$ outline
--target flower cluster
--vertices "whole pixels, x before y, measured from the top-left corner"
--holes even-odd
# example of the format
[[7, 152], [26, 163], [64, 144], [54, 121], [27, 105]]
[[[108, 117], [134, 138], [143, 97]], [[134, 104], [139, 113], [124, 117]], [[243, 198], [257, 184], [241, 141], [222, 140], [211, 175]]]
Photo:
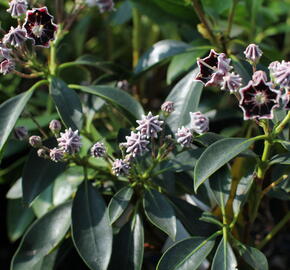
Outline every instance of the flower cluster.
[[[46, 7], [38, 8], [33, 8], [32, 10], [28, 10], [28, 2], [25, 0], [13, 0], [9, 2], [9, 8], [7, 10], [13, 18], [17, 18], [18, 23], [17, 27], [11, 26], [9, 31], [4, 36], [0, 43], [0, 73], [5, 75], [15, 70], [16, 62], [22, 63], [26, 61], [25, 54], [23, 54], [24, 44], [29, 40], [31, 40], [34, 46], [45, 47], [45, 48], [49, 47], [49, 42], [54, 40], [57, 27], [53, 22], [53, 16], [50, 15]], [[29, 67], [26, 63], [25, 68]], [[24, 50], [27, 50], [26, 46]]]
[[281, 62], [276, 61], [271, 63], [268, 68], [269, 69], [271, 81], [268, 81], [266, 72], [260, 70], [256, 71], [256, 66], [260, 59], [263, 53], [261, 49], [256, 44], [250, 44], [244, 52], [246, 58], [253, 67], [253, 72], [252, 79], [243, 87], [241, 76], [231, 71], [233, 68], [230, 64], [231, 60], [226, 57], [224, 53], [218, 53], [213, 50], [211, 50], [209, 55], [202, 59], [198, 59], [199, 72], [195, 79], [202, 82], [206, 86], [217, 86], [223, 90], [227, 90], [231, 93], [235, 93], [239, 101], [239, 105], [243, 112], [245, 120], [250, 119], [273, 119], [273, 110], [279, 106], [279, 101], [281, 96], [285, 108], [289, 110], [290, 68], [290, 62], [283, 61]]

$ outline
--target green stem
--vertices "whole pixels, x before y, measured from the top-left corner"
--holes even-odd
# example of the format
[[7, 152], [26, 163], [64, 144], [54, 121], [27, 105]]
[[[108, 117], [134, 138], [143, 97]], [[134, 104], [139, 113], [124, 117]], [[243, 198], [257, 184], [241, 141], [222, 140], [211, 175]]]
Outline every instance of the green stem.
[[133, 29], [132, 38], [133, 56], [132, 54], [133, 60], [133, 66], [134, 68], [137, 64], [139, 60], [139, 58], [141, 43], [140, 37], [141, 31], [141, 24], [140, 15], [137, 9], [135, 8], [134, 7], [132, 12], [133, 16]]
[[233, 23], [233, 19], [235, 14], [236, 7], [239, 0], [233, 0], [232, 6], [230, 12], [228, 19], [228, 23], [226, 35], [227, 36], [229, 37], [230, 35]]
[[56, 47], [54, 42], [51, 43], [50, 54], [50, 62], [49, 67], [50, 73], [51, 75], [55, 75], [56, 73], [56, 66], [57, 68], [56, 61]]
[[208, 34], [209, 34], [210, 40], [212, 44], [217, 46], [218, 45], [218, 41], [210, 27], [208, 23], [204, 13], [200, 5], [199, 0], [192, 0], [193, 6], [196, 13], [199, 18], [199, 19], [204, 26]]
[[290, 111], [289, 111], [285, 118], [281, 121], [281, 122], [275, 129], [273, 133], [274, 136], [276, 136], [280, 134], [288, 123], [289, 121], [290, 123]]
[[262, 191], [261, 198], [266, 194], [272, 189], [283, 181], [288, 178], [288, 175], [283, 175], [275, 181], [273, 182]]
[[287, 223], [290, 219], [290, 212], [288, 212], [280, 221], [272, 230], [270, 233], [268, 233], [266, 237], [258, 244], [257, 248], [261, 249], [277, 234]]

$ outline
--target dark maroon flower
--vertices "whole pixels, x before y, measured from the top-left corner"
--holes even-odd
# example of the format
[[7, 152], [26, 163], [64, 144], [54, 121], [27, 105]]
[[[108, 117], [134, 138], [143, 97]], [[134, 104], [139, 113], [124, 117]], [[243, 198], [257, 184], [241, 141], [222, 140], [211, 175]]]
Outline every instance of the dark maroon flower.
[[35, 45], [35, 46], [48, 47], [49, 47], [49, 42], [50, 40], [54, 40], [55, 33], [57, 29], [57, 26], [52, 22], [53, 18], [48, 12], [47, 8], [45, 7], [41, 7], [43, 8], [36, 8], [32, 10], [28, 10], [26, 14], [26, 19], [24, 25], [25, 30], [26, 29], [27, 33], [27, 37], [33, 40]]
[[251, 119], [273, 119], [273, 109], [279, 106], [279, 101], [280, 93], [277, 91], [271, 88], [270, 84], [261, 79], [260, 81], [256, 82], [250, 81], [244, 88], [240, 89], [241, 98], [240, 102], [240, 106], [244, 113], [244, 120]]
[[206, 85], [211, 79], [214, 72], [217, 71], [218, 65], [218, 58], [219, 54], [217, 53], [212, 49], [210, 52], [210, 54], [206, 57], [202, 59], [198, 59], [197, 62], [199, 68], [199, 72], [197, 75], [196, 80], [200, 81]]

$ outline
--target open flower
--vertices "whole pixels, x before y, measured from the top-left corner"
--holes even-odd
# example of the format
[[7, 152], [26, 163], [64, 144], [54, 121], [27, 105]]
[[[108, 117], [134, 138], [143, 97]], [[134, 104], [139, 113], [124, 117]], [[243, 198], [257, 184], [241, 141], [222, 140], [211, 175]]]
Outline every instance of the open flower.
[[153, 116], [151, 112], [149, 112], [147, 116], [143, 115], [141, 120], [138, 120], [136, 121], [139, 125], [136, 129], [141, 132], [142, 135], [146, 135], [147, 138], [153, 137], [151, 138], [157, 138], [157, 133], [161, 131], [162, 131], [161, 125], [163, 124], [163, 121], [159, 121], [159, 115]]
[[262, 78], [257, 82], [250, 81], [244, 88], [240, 89], [241, 98], [240, 102], [240, 106], [244, 113], [244, 120], [251, 119], [273, 119], [273, 109], [279, 106], [279, 101], [280, 93], [277, 91], [271, 88], [270, 84], [265, 82]]
[[54, 39], [55, 33], [57, 29], [57, 26], [52, 22], [53, 18], [48, 12], [47, 8], [45, 7], [41, 7], [43, 8], [36, 8], [32, 10], [27, 11], [24, 27], [26, 29], [27, 33], [27, 37], [33, 40], [35, 46], [48, 47], [49, 47], [49, 42]]
[[7, 9], [7, 12], [11, 13], [12, 18], [13, 17], [16, 17], [21, 16], [21, 15], [26, 13], [27, 9], [27, 1], [25, 0], [13, 0], [9, 2], [9, 9]]
[[72, 131], [71, 127], [70, 129], [66, 129], [64, 133], [61, 132], [60, 134], [60, 138], [57, 139], [59, 148], [60, 148], [67, 153], [72, 154], [73, 154], [77, 153], [80, 149], [81, 145], [82, 145], [80, 136], [78, 134], [78, 130]]
[[126, 153], [128, 153], [132, 154], [133, 157], [136, 157], [138, 155], [142, 155], [146, 152], [149, 151], [147, 147], [147, 146], [149, 143], [149, 141], [144, 138], [146, 137], [139, 132], [135, 133], [132, 131], [130, 136], [126, 136], [126, 138], [127, 142], [122, 144], [127, 148]]
[[201, 81], [202, 83], [206, 85], [212, 78], [213, 73], [216, 71], [217, 71], [218, 63], [218, 58], [219, 54], [217, 53], [212, 49], [210, 52], [210, 54], [206, 57], [202, 59], [198, 59], [197, 62], [199, 68], [199, 72], [196, 77], [195, 80]]

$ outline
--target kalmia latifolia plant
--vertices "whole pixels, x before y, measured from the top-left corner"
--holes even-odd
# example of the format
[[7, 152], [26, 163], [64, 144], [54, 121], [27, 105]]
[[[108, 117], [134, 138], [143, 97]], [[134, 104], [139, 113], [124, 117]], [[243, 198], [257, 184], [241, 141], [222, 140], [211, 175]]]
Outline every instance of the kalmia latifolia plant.
[[[11, 262], [11, 270], [85, 269], [98, 270], [114, 269], [127, 270], [133, 269], [184, 270], [205, 269], [220, 270], [249, 269], [268, 270], [268, 262], [263, 250], [287, 223], [290, 219], [289, 209], [270, 229], [260, 220], [269, 198], [289, 199], [289, 182], [290, 146], [289, 137], [290, 107], [290, 62], [286, 60], [269, 62], [267, 66], [260, 64], [265, 54], [257, 44], [237, 44], [232, 51], [228, 47], [234, 11], [230, 12], [228, 34], [225, 39], [211, 29], [199, 1], [193, 1], [193, 7], [201, 24], [196, 28], [211, 45], [197, 46], [173, 40], [159, 41], [139, 58], [138, 28], [141, 22], [137, 9], [141, 4], [134, 1], [127, 1], [116, 6], [112, 0], [52, 1], [45, 6], [42, 1], [10, 0], [7, 4], [7, 11], [14, 20], [12, 25], [2, 30], [0, 71], [6, 80], [21, 79], [20, 89], [29, 88], [9, 98], [0, 105], [0, 145], [2, 164], [1, 178], [8, 174], [11, 187], [7, 194], [8, 202], [7, 218], [8, 234], [12, 242], [21, 238]], [[70, 45], [70, 35], [74, 35], [74, 42], [83, 42], [82, 28], [92, 16], [100, 16], [107, 24], [111, 14], [125, 15], [127, 8], [131, 10], [133, 21], [133, 72], [116, 63], [100, 62], [86, 55], [69, 62], [63, 60]], [[194, 51], [187, 75], [176, 84], [165, 99], [158, 106], [142, 106], [145, 83], [139, 78], [149, 69], [168, 57]], [[216, 100], [222, 100], [226, 107], [231, 105], [236, 122], [233, 129], [218, 133], [221, 129], [215, 120], [224, 118]], [[110, 54], [112, 31], [108, 26], [107, 48]], [[101, 60], [105, 53], [99, 50], [95, 52]], [[88, 48], [93, 50], [91, 45], [93, 41], [88, 40]], [[184, 72], [184, 68], [173, 80]], [[200, 99], [203, 92], [206, 98]], [[234, 1], [233, 10], [238, 1]], [[86, 78], [77, 77], [84, 74]]]

